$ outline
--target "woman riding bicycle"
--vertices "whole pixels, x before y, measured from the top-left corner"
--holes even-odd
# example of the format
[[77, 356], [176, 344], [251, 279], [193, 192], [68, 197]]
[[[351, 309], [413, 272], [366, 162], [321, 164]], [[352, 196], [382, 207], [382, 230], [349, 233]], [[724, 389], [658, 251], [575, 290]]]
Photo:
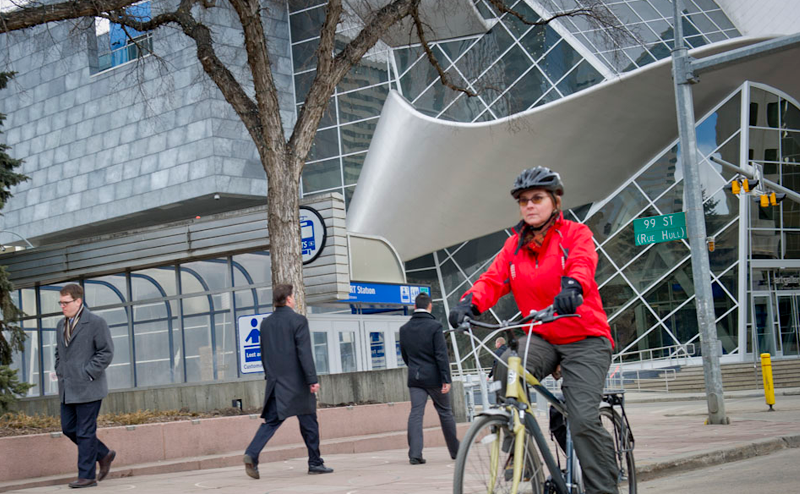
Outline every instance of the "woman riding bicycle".
[[[562, 389], [565, 396], [571, 434], [584, 476], [587, 493], [616, 493], [617, 470], [612, 439], [603, 427], [599, 415], [604, 383], [611, 360], [613, 342], [595, 279], [595, 272], [598, 260], [590, 229], [584, 225], [564, 219], [561, 210], [561, 198], [564, 188], [559, 174], [540, 166], [525, 170], [515, 180], [511, 194], [518, 202], [522, 219], [490, 267], [462, 297], [460, 303], [451, 310], [448, 321], [455, 328], [468, 316], [474, 317], [490, 309], [503, 296], [512, 292], [518, 307], [524, 315], [552, 304], [559, 315], [579, 313], [580, 318], [566, 318], [532, 328], [526, 366], [527, 370], [540, 380], [554, 372], [560, 363], [563, 378]], [[498, 369], [498, 378], [504, 381], [507, 369], [501, 365]], [[521, 351], [529, 344], [524, 337], [518, 345]]]

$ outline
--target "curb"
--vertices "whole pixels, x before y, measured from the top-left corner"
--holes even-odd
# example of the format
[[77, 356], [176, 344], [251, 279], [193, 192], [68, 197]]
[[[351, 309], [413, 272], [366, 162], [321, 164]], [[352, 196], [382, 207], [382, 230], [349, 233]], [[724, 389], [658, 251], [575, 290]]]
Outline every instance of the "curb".
[[642, 482], [679, 473], [766, 455], [786, 449], [800, 447], [800, 434], [795, 434], [756, 441], [749, 443], [672, 459], [664, 460], [636, 468], [638, 482]]

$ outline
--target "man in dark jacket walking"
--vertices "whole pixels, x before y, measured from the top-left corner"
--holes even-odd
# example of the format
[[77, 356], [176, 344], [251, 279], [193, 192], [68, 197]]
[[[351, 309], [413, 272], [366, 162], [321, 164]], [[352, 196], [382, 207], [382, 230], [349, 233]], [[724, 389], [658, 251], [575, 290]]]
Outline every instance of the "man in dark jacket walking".
[[454, 417], [451, 408], [449, 393], [451, 386], [448, 356], [442, 326], [431, 313], [432, 303], [429, 295], [422, 293], [415, 298], [415, 311], [410, 321], [400, 328], [400, 343], [402, 357], [408, 369], [408, 384], [412, 407], [408, 421], [409, 462], [413, 465], [423, 464], [427, 462], [422, 456], [423, 442], [423, 421], [424, 411], [428, 396], [432, 399], [439, 416], [442, 429], [451, 458], [455, 459], [459, 448]]
[[309, 474], [332, 473], [333, 469], [325, 467], [319, 448], [319, 427], [317, 419], [315, 394], [320, 389], [313, 359], [308, 321], [305, 317], [294, 312], [295, 302], [292, 285], [280, 284], [273, 287], [273, 304], [276, 310], [262, 321], [260, 328], [261, 359], [265, 370], [266, 387], [265, 402], [261, 416], [265, 421], [258, 429], [243, 458], [247, 475], [256, 479], [260, 478], [258, 470], [258, 459], [261, 451], [287, 417], [297, 416], [301, 434], [306, 444], [309, 456]]
[[[59, 304], [65, 317], [58, 322], [56, 330], [55, 369], [58, 380], [62, 432], [78, 446], [78, 479], [69, 483], [70, 488], [92, 487], [105, 478], [116, 455], [115, 451], [109, 449], [96, 435], [97, 419], [103, 398], [109, 394], [105, 371], [113, 359], [114, 346], [107, 323], [100, 317], [92, 313], [83, 304], [83, 288], [76, 284], [68, 284], [61, 289]], [[96, 473], [96, 465], [99, 461], [100, 469]]]

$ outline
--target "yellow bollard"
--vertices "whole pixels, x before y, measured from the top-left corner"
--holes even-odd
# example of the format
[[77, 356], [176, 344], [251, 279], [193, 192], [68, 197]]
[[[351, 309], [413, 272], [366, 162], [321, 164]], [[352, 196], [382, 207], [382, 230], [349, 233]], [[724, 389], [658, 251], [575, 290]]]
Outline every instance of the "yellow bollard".
[[775, 403], [775, 397], [771, 361], [771, 357], [769, 353], [764, 353], [760, 354], [761, 360], [762, 373], [766, 403], [769, 407], [769, 411], [774, 411], [773, 406]]

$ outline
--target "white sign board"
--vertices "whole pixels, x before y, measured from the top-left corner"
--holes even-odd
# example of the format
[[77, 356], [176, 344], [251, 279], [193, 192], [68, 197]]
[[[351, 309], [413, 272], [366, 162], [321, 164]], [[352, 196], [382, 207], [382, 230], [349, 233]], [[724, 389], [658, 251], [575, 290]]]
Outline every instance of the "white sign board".
[[239, 338], [238, 346], [239, 352], [240, 370], [241, 374], [259, 373], [264, 371], [261, 359], [260, 334], [260, 325], [262, 320], [272, 313], [261, 314], [242, 316], [238, 318], [237, 323]]
[[317, 258], [321, 253], [325, 246], [327, 235], [325, 225], [323, 219], [317, 211], [307, 206], [300, 206], [299, 216], [301, 232], [301, 246], [302, 260], [303, 264], [308, 264]]

